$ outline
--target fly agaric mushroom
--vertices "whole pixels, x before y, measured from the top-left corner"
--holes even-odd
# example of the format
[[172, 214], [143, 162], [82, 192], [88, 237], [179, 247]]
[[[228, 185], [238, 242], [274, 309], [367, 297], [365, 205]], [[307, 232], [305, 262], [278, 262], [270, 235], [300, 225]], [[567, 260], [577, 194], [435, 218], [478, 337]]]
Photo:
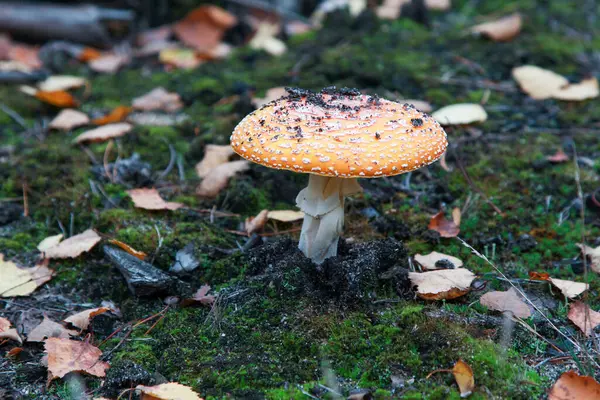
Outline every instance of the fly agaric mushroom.
[[308, 186], [299, 193], [296, 199], [297, 206], [305, 213], [299, 244], [301, 251], [315, 263], [321, 264], [325, 259], [336, 255], [339, 238], [343, 228], [344, 197], [362, 191], [356, 178], [372, 178], [396, 175], [415, 170], [434, 162], [445, 152], [447, 145], [446, 132], [433, 118], [417, 110], [411, 104], [401, 104], [372, 96], [363, 95], [356, 89], [337, 89], [331, 86], [318, 93], [300, 89], [288, 89], [288, 96], [275, 100], [246, 116], [236, 127], [231, 137], [231, 144], [235, 152], [246, 159], [271, 168], [288, 170], [310, 174]]

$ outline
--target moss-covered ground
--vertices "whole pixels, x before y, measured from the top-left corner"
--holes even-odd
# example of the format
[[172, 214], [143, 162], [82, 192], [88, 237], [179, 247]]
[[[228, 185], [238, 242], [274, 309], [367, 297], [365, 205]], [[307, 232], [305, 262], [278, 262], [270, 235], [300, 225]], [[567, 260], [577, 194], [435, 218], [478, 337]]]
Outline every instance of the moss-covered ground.
[[[42, 290], [54, 295], [62, 293], [76, 304], [99, 305], [102, 300], [113, 300], [124, 314], [107, 333], [98, 332], [94, 340], [108, 356], [111, 367], [108, 380], [127, 375], [133, 362], [147, 371], [150, 380], [164, 379], [189, 385], [206, 398], [334, 398], [323, 386], [347, 393], [356, 388], [370, 389], [377, 399], [460, 399], [452, 374], [441, 373], [425, 378], [432, 370], [450, 368], [460, 358], [472, 366], [477, 386], [471, 399], [541, 399], [560, 372], [574, 367], [589, 373], [589, 364], [540, 318], [527, 321], [539, 337], [517, 325], [510, 340], [502, 342], [502, 319], [478, 304], [479, 291], [453, 301], [433, 303], [399, 295], [384, 286], [366, 300], [348, 304], [302, 291], [291, 270], [280, 285], [268, 285], [249, 274], [246, 255], [235, 251], [247, 239], [234, 233], [242, 220], [264, 209], [293, 209], [295, 194], [305, 185], [307, 177], [256, 166], [234, 178], [215, 200], [200, 199], [193, 193], [199, 181], [193, 167], [202, 157], [205, 144], [227, 144], [233, 127], [252, 109], [249, 99], [277, 86], [297, 86], [316, 90], [332, 85], [353, 87], [391, 99], [423, 99], [437, 108], [448, 104], [486, 100], [487, 121], [471, 127], [449, 127], [448, 172], [436, 164], [412, 175], [409, 189], [399, 190], [405, 176], [365, 181], [365, 192], [347, 203], [345, 236], [359, 242], [389, 236], [401, 239], [411, 255], [436, 251], [459, 257], [493, 289], [508, 288], [493, 269], [455, 239], [439, 239], [426, 230], [431, 215], [442, 209], [463, 208], [460, 237], [490, 258], [505, 274], [528, 290], [556, 300], [545, 312], [566, 334], [585, 345], [585, 338], [566, 320], [567, 301], [546, 286], [525, 281], [530, 271], [543, 271], [559, 278], [581, 281], [585, 278], [576, 263], [583, 234], [591, 244], [600, 242], [600, 209], [585, 199], [586, 221], [581, 220], [574, 162], [551, 164], [544, 159], [562, 148], [572, 157], [578, 152], [582, 193], [589, 194], [599, 188], [600, 158], [600, 102], [535, 101], [522, 94], [509, 75], [512, 67], [531, 63], [561, 73], [574, 81], [599, 72], [600, 36], [592, 21], [600, 16], [600, 6], [594, 2], [480, 1], [454, 0], [450, 11], [430, 13], [428, 26], [407, 19], [380, 21], [368, 11], [355, 20], [345, 12], [333, 13], [322, 29], [290, 38], [288, 51], [278, 58], [242, 46], [223, 62], [207, 63], [193, 71], [164, 71], [159, 65], [130, 67], [113, 75], [92, 75], [84, 65], [68, 64], [66, 72], [89, 77], [92, 90], [80, 109], [96, 114], [124, 104], [158, 86], [181, 94], [189, 120], [172, 127], [137, 127], [117, 142], [121, 159], [136, 153], [158, 174], [170, 164], [170, 146], [183, 157], [184, 177], [174, 168], [157, 187], [165, 199], [183, 202], [188, 208], [172, 212], [135, 210], [124, 185], [102, 182], [91, 172], [92, 158], [71, 140], [86, 128], [64, 133], [39, 128], [58, 111], [18, 92], [15, 86], [0, 86], [0, 99], [25, 118], [28, 130], [0, 111], [1, 146], [11, 146], [11, 156], [0, 161], [0, 206], [21, 202], [26, 189], [29, 215], [0, 228], [0, 253], [25, 265], [36, 257], [36, 245], [44, 238], [71, 229], [76, 233], [91, 228], [147, 253], [155, 266], [167, 270], [174, 262], [176, 252], [192, 241], [205, 247], [200, 266], [187, 280], [194, 289], [206, 282], [223, 295], [212, 308], [168, 308], [163, 319], [146, 334], [155, 320], [139, 326], [121, 343], [128, 328], [103, 343], [105, 336], [130, 321], [146, 318], [166, 308], [162, 298], [138, 299], [131, 294], [100, 248], [73, 260], [50, 262], [58, 274]], [[468, 27], [491, 16], [498, 16], [518, 10], [525, 16], [522, 32], [513, 42], [497, 43], [467, 34]], [[27, 359], [11, 361], [17, 372], [4, 382], [15, 387], [44, 379], [32, 375], [30, 363], [38, 361], [39, 351]], [[54, 383], [45, 395], [49, 398], [75, 399], [63, 383]], [[590, 275], [588, 299], [597, 310], [600, 278]], [[568, 353], [563, 364], [541, 363], [558, 354], [542, 337]], [[89, 151], [102, 164], [107, 143], [89, 145]], [[134, 378], [103, 393], [112, 398], [136, 383]], [[213, 218], [206, 211], [213, 207], [239, 216]], [[525, 247], [520, 240], [527, 233], [538, 245]], [[98, 387], [98, 380], [88, 379], [88, 388]], [[93, 190], [100, 183], [104, 191]]]

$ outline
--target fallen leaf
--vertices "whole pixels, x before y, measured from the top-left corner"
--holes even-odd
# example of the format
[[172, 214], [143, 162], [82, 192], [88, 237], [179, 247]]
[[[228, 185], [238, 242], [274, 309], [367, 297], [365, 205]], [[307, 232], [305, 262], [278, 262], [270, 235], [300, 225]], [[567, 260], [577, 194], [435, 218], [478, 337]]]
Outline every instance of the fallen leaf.
[[0, 71], [16, 71], [26, 73], [31, 73], [32, 69], [28, 66], [27, 65], [17, 61], [0, 61]]
[[148, 93], [133, 100], [133, 108], [136, 109], [146, 111], [160, 110], [168, 112], [174, 112], [182, 108], [183, 104], [179, 95], [180, 94], [167, 92], [164, 88], [158, 87]]
[[202, 400], [199, 395], [190, 388], [181, 384], [174, 382], [168, 382], [170, 383], [165, 383], [154, 386], [149, 386], [139, 385], [135, 388], [142, 393], [141, 400]]
[[600, 324], [600, 313], [593, 310], [586, 304], [580, 301], [575, 301], [577, 302], [572, 303], [567, 316], [578, 328], [588, 336], [591, 336], [594, 328]]
[[522, 25], [522, 18], [520, 13], [515, 13], [496, 20], [477, 25], [471, 28], [471, 32], [480, 34], [490, 38], [494, 41], [499, 42], [509, 41], [516, 37], [520, 33]]
[[305, 215], [302, 211], [288, 210], [275, 210], [273, 211], [269, 211], [267, 215], [269, 219], [272, 219], [283, 222], [291, 222], [301, 220], [303, 219]]
[[11, 328], [11, 322], [7, 319], [3, 317], [0, 317], [0, 339], [8, 339], [16, 341], [22, 344], [22, 340], [19, 335], [16, 329]]
[[583, 400], [600, 399], [600, 385], [592, 376], [581, 376], [572, 370], [563, 373], [553, 386], [548, 394], [548, 400]]
[[68, 108], [77, 107], [78, 103], [75, 99], [70, 93], [63, 91], [45, 91], [37, 90], [34, 95], [37, 99], [48, 104], [61, 108]]
[[127, 133], [132, 130], [133, 126], [131, 124], [124, 122], [119, 123], [111, 124], [106, 125], [86, 131], [79, 135], [75, 140], [77, 144], [88, 142], [103, 142], [114, 138], [123, 136]]
[[84, 47], [81, 51], [77, 57], [78, 60], [82, 62], [88, 63], [91, 61], [96, 60], [102, 57], [102, 53], [98, 50], [90, 47]]
[[230, 178], [241, 172], [248, 170], [250, 166], [249, 162], [245, 160], [241, 160], [239, 161], [234, 161], [219, 165], [206, 175], [196, 190], [196, 194], [202, 197], [215, 197], [226, 187]]
[[500, 291], [494, 291], [484, 294], [479, 300], [482, 305], [490, 309], [502, 312], [510, 312], [515, 316], [521, 318], [529, 318], [531, 315], [531, 311], [526, 303], [521, 300], [514, 288], [510, 288], [509, 290], [504, 292]]
[[464, 268], [459, 268], [455, 269], [430, 271], [421, 273], [413, 272], [409, 272], [409, 278], [414, 286], [417, 286], [417, 295], [421, 298], [429, 300], [453, 299], [461, 296], [469, 292], [471, 283], [476, 277], [472, 272]]
[[[455, 257], [440, 253], [434, 251], [426, 255], [416, 254], [414, 257], [415, 261], [428, 270], [449, 269], [455, 268], [459, 268], [463, 266], [463, 261]], [[449, 267], [447, 262], [451, 263], [453, 267]]]
[[30, 294], [43, 284], [52, 278], [54, 271], [48, 268], [48, 260], [43, 260], [33, 267], [29, 268], [20, 268], [14, 262], [4, 260], [4, 255], [0, 252], [0, 297], [26, 296]]
[[462, 214], [460, 208], [456, 207], [452, 209], [452, 220], [457, 227], [459, 227], [460, 226]]
[[569, 161], [569, 156], [561, 149], [559, 149], [554, 155], [546, 157], [546, 160], [552, 163], [563, 163]]
[[94, 119], [91, 122], [96, 125], [104, 125], [121, 122], [125, 120], [127, 116], [132, 112], [132, 108], [127, 106], [119, 106], [114, 109], [108, 114], [103, 117]]
[[114, 244], [130, 254], [141, 260], [143, 260], [146, 258], [147, 254], [141, 251], [139, 251], [135, 249], [128, 245], [127, 244], [115, 239], [111, 239], [110, 238], [109, 243]]
[[237, 19], [234, 15], [219, 7], [210, 5], [206, 5], [197, 8], [188, 13], [184, 19], [174, 24], [173, 29], [176, 36], [185, 44], [197, 50], [206, 50], [216, 47], [221, 41], [226, 30], [237, 24]]
[[576, 244], [581, 249], [583, 256], [588, 258], [590, 261], [590, 268], [595, 272], [600, 274], [600, 246], [593, 248], [584, 244]]
[[473, 371], [469, 365], [463, 361], [459, 359], [455, 364], [452, 370], [455, 379], [460, 391], [461, 398], [468, 397], [472, 392], [475, 386], [474, 377]]
[[9, 60], [16, 61], [20, 63], [24, 64], [33, 69], [40, 69], [43, 65], [38, 55], [39, 53], [39, 48], [25, 45], [19, 45], [13, 44], [10, 49], [8, 57], [9, 57]]
[[399, 100], [400, 103], [410, 104], [411, 105], [418, 110], [425, 113], [430, 113], [433, 109], [431, 104], [427, 102], [422, 100], [412, 99], [402, 99], [404, 100]]
[[285, 87], [276, 87], [266, 90], [265, 97], [261, 98], [254, 97], [252, 100], [252, 104], [258, 109], [264, 105], [269, 103], [282, 97], [287, 96], [287, 91]]
[[75, 76], [61, 75], [49, 76], [46, 80], [45, 80], [38, 84], [39, 90], [44, 91], [50, 92], [55, 91], [66, 91], [74, 88], [78, 88], [84, 86], [88, 82], [84, 78]]
[[553, 278], [549, 278], [549, 281], [561, 291], [565, 297], [570, 298], [575, 298], [589, 288], [588, 284], [566, 280], [559, 279]]
[[580, 83], [573, 83], [561, 88], [554, 93], [552, 97], [556, 99], [570, 101], [579, 101], [599, 97], [600, 91], [598, 81], [595, 77], [592, 77], [581, 81]]
[[432, 217], [428, 226], [428, 229], [436, 231], [440, 234], [441, 237], [450, 238], [455, 237], [459, 234], [460, 230], [459, 226], [455, 222], [446, 219], [443, 211], [441, 211]]
[[64, 258], [75, 258], [82, 254], [91, 250], [102, 238], [92, 229], [89, 229], [79, 234], [71, 237], [61, 242], [58, 245], [45, 249], [45, 257], [49, 259]]
[[264, 209], [259, 214], [254, 217], [246, 218], [245, 223], [245, 228], [246, 232], [249, 236], [258, 231], [262, 230], [268, 219], [268, 210]]
[[59, 234], [53, 236], [47, 237], [40, 242], [37, 247], [37, 248], [40, 252], [44, 252], [48, 249], [54, 247], [59, 244], [62, 240], [63, 238], [63, 234]]
[[186, 306], [194, 304], [210, 305], [214, 303], [215, 299], [215, 295], [207, 295], [211, 288], [209, 285], [203, 285], [193, 296], [192, 298], [182, 300], [182, 305]]
[[178, 68], [187, 69], [193, 69], [197, 67], [202, 64], [202, 60], [198, 57], [196, 51], [190, 49], [174, 48], [166, 48], [159, 51], [159, 61], [165, 64], [171, 65]]
[[49, 127], [52, 129], [63, 130], [67, 131], [77, 127], [89, 124], [90, 120], [87, 115], [77, 110], [68, 108], [69, 109], [64, 109], [50, 122]]
[[107, 54], [92, 60], [87, 64], [93, 71], [103, 73], [113, 74], [117, 72], [122, 66], [126, 65], [129, 61], [129, 57], [123, 55], [111, 54]]
[[87, 329], [92, 319], [96, 316], [104, 313], [110, 311], [110, 309], [106, 307], [99, 307], [97, 308], [85, 310], [70, 316], [63, 321], [83, 331]]
[[473, 103], [464, 103], [460, 104], [456, 104], [447, 106], [440, 109], [430, 115], [442, 125], [462, 125], [471, 124], [477, 122], [483, 122], [487, 120], [487, 114], [483, 107], [479, 104]]
[[48, 381], [49, 382], [56, 378], [61, 378], [71, 372], [80, 372], [99, 377], [103, 377], [106, 375], [105, 371], [109, 368], [109, 364], [98, 359], [103, 354], [101, 350], [86, 341], [77, 341], [64, 338], [50, 338], [45, 341], [45, 353], [47, 353]]
[[51, 338], [55, 337], [68, 339], [72, 336], [76, 336], [80, 333], [75, 330], [67, 329], [62, 325], [49, 319], [48, 317], [44, 315], [43, 321], [30, 332], [27, 336], [27, 342], [44, 342], [47, 338]]
[[8, 357], [15, 358], [23, 351], [23, 348], [21, 347], [16, 347], [6, 352], [6, 356]]
[[263, 50], [272, 55], [279, 56], [285, 53], [287, 49], [286, 43], [276, 37], [280, 27], [276, 24], [271, 24], [263, 21], [259, 26], [257, 31], [249, 43], [249, 46], [254, 49]]
[[523, 66], [513, 68], [512, 75], [523, 91], [533, 98], [540, 100], [551, 98], [558, 91], [569, 84], [568, 80], [564, 77], [551, 71], [532, 65], [525, 65]]
[[230, 145], [217, 145], [209, 144], [206, 145], [203, 158], [195, 167], [197, 175], [201, 178], [205, 178], [213, 169], [222, 164], [227, 163], [230, 157], [235, 153]]
[[[382, 4], [375, 11], [377, 16], [382, 19], [387, 19], [394, 20], [400, 17], [403, 6], [411, 3], [411, 0], [384, 0]], [[451, 5], [451, 0], [425, 0], [424, 4], [427, 9], [441, 11], [445, 11], [449, 9]]]
[[548, 273], [544, 272], [540, 272], [530, 271], [529, 274], [529, 279], [534, 280], [549, 281], [550, 279], [550, 277]]
[[167, 202], [162, 199], [156, 189], [141, 188], [143, 189], [136, 189], [128, 190], [127, 192], [136, 207], [148, 210], [176, 210], [184, 206], [182, 203], [172, 202]]

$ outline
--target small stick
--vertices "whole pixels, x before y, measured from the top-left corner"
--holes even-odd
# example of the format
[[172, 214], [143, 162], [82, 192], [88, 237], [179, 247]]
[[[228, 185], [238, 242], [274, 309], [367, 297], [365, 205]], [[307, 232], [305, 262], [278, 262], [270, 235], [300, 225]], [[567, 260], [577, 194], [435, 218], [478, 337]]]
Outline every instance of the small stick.
[[9, 116], [23, 128], [27, 130], [29, 128], [28, 127], [24, 119], [15, 111], [8, 106], [3, 103], [0, 103], [0, 109]]
[[24, 211], [23, 215], [26, 217], [30, 216], [29, 215], [29, 206], [28, 197], [27, 190], [28, 192], [28, 187], [26, 182], [25, 181], [22, 185], [23, 195]]

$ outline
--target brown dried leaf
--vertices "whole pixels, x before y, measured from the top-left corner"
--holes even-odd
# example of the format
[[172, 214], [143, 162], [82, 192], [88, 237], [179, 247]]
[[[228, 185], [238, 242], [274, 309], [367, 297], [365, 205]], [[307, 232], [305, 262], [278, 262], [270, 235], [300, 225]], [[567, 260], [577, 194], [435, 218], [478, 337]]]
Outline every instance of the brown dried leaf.
[[290, 210], [275, 210], [268, 212], [268, 218], [283, 222], [291, 222], [301, 220], [303, 219], [305, 215], [302, 211]]
[[75, 330], [67, 329], [62, 325], [49, 319], [45, 314], [43, 321], [30, 332], [27, 336], [27, 342], [44, 342], [48, 338], [52, 338], [52, 337], [69, 339], [72, 336], [76, 336], [80, 334]]
[[470, 271], [464, 268], [459, 268], [455, 269], [430, 271], [421, 273], [413, 272], [409, 272], [409, 278], [413, 285], [417, 286], [417, 295], [423, 299], [432, 300], [451, 299], [462, 296], [470, 291], [470, 285], [476, 276]]
[[593, 330], [596, 326], [600, 325], [600, 313], [593, 310], [586, 304], [580, 301], [577, 301], [571, 304], [568, 314], [568, 318], [583, 332], [588, 336], [591, 336]]
[[600, 274], [600, 246], [593, 248], [584, 244], [576, 244], [581, 250], [583, 255], [590, 260], [590, 268], [595, 272]]
[[43, 65], [41, 61], [38, 56], [39, 48], [25, 45], [17, 45], [13, 44], [10, 49], [8, 57], [9, 57], [9, 60], [16, 61], [20, 63], [24, 64], [33, 69], [40, 69]]
[[84, 342], [61, 338], [50, 338], [45, 341], [45, 353], [47, 353], [48, 377], [48, 383], [56, 378], [61, 378], [71, 372], [81, 372], [100, 377], [105, 377], [105, 370], [109, 368], [109, 364], [98, 359], [103, 354], [101, 350], [87, 342]]
[[463, 125], [486, 121], [488, 116], [484, 108], [480, 104], [472, 103], [464, 103], [460, 104], [455, 104], [443, 107], [430, 115], [442, 125]]
[[206, 175], [196, 190], [196, 194], [202, 197], [215, 197], [227, 186], [229, 179], [238, 173], [248, 170], [250, 166], [249, 162], [244, 160], [234, 161], [219, 165]]
[[133, 100], [133, 108], [139, 110], [147, 111], [160, 110], [168, 112], [174, 112], [182, 108], [183, 104], [179, 95], [180, 94], [167, 92], [164, 88], [158, 87], [148, 93]]
[[522, 18], [520, 13], [515, 13], [496, 20], [477, 25], [471, 28], [471, 32], [481, 34], [497, 42], [509, 41], [516, 37], [520, 33], [522, 25]]
[[77, 127], [89, 124], [90, 120], [87, 115], [77, 110], [73, 109], [64, 109], [50, 122], [49, 127], [52, 129], [63, 130], [67, 131]]
[[588, 99], [599, 97], [600, 91], [598, 81], [595, 77], [592, 77], [581, 81], [580, 83], [573, 83], [561, 88], [554, 93], [552, 97], [556, 99], [570, 101], [582, 101]]
[[0, 252], [0, 297], [26, 296], [30, 294], [43, 284], [52, 278], [54, 271], [48, 268], [48, 260], [43, 260], [33, 267], [29, 268], [20, 268], [14, 262], [4, 260], [4, 255]]
[[150, 210], [176, 210], [184, 206], [182, 203], [172, 202], [167, 202], [162, 199], [156, 189], [141, 188], [143, 189], [134, 189], [127, 191], [133, 202], [135, 207]]
[[82, 330], [86, 330], [88, 327], [92, 319], [96, 316], [104, 313], [110, 311], [110, 309], [106, 307], [100, 307], [92, 309], [85, 310], [70, 316], [63, 321], [69, 324]]
[[165, 383], [154, 386], [149, 386], [139, 385], [135, 388], [142, 393], [141, 400], [202, 400], [199, 395], [190, 388], [181, 384], [173, 382]]
[[113, 244], [119, 247], [128, 253], [132, 255], [141, 260], [143, 260], [146, 258], [147, 254], [141, 251], [139, 251], [133, 248], [127, 244], [115, 239], [111, 239], [110, 238], [109, 243]]
[[207, 295], [211, 288], [209, 285], [203, 285], [193, 296], [192, 298], [182, 300], [182, 305], [185, 306], [193, 305], [194, 304], [209, 305], [213, 304], [215, 300], [215, 295]]
[[503, 312], [510, 312], [514, 315], [520, 318], [529, 318], [531, 315], [531, 311], [526, 303], [521, 300], [514, 288], [510, 288], [509, 290], [504, 292], [498, 291], [489, 292], [483, 295], [480, 299], [480, 303], [484, 306], [490, 309]]
[[218, 145], [208, 144], [205, 148], [204, 157], [195, 167], [197, 174], [200, 178], [204, 178], [215, 168], [222, 164], [227, 163], [230, 157], [235, 153], [230, 145]]
[[16, 341], [22, 344], [22, 340], [19, 335], [16, 329], [11, 328], [11, 322], [7, 319], [3, 317], [0, 317], [0, 339], [8, 339]]
[[119, 106], [114, 109], [108, 114], [103, 117], [92, 120], [92, 123], [96, 125], [104, 125], [121, 122], [125, 120], [128, 115], [132, 112], [132, 108], [127, 106]]
[[134, 127], [130, 124], [125, 122], [110, 124], [106, 125], [86, 131], [79, 135], [75, 140], [76, 143], [95, 142], [103, 142], [114, 138], [123, 136], [130, 131]]
[[245, 228], [248, 235], [249, 236], [256, 232], [262, 230], [268, 219], [268, 210], [264, 209], [259, 214], [252, 218], [246, 218], [245, 223]]
[[91, 61], [98, 59], [102, 57], [102, 53], [98, 50], [90, 47], [84, 47], [79, 54], [78, 53], [77, 59], [82, 62], [88, 63]]
[[88, 252], [102, 239], [93, 229], [88, 229], [82, 233], [71, 237], [61, 242], [55, 246], [45, 250], [45, 257], [49, 259], [62, 258], [74, 258], [86, 252]]
[[575, 298], [589, 288], [589, 285], [585, 283], [577, 282], [572, 281], [553, 278], [549, 278], [549, 281], [555, 286], [560, 289], [564, 296], [568, 298]]
[[265, 94], [265, 97], [261, 98], [254, 97], [252, 100], [252, 103], [257, 109], [270, 102], [278, 99], [287, 95], [287, 91], [286, 91], [285, 87], [273, 87], [275, 88], [268, 89]]
[[434, 251], [426, 255], [416, 254], [414, 257], [415, 261], [417, 262], [426, 269], [428, 270], [449, 269], [447, 268], [438, 268], [435, 264], [439, 261], [446, 260], [450, 262], [454, 265], [454, 268], [459, 268], [463, 266], [463, 261], [455, 257], [440, 253]]
[[469, 365], [463, 361], [459, 359], [455, 364], [452, 370], [452, 372], [459, 388], [461, 398], [469, 396], [472, 392], [475, 386], [474, 377], [473, 371]]
[[512, 75], [523, 91], [533, 98], [540, 100], [551, 98], [563, 87], [567, 86], [569, 84], [568, 80], [564, 77], [551, 71], [532, 65], [526, 65], [513, 68]]
[[176, 23], [173, 27], [175, 35], [185, 44], [197, 50], [205, 50], [214, 48], [220, 43], [226, 30], [237, 24], [237, 18], [232, 14], [221, 8], [216, 6], [209, 5], [207, 6], [201, 6], [188, 13], [184, 19]]
[[600, 399], [600, 385], [592, 376], [581, 376], [572, 370], [563, 373], [553, 386], [548, 394], [548, 400], [575, 400]]
[[16, 347], [6, 352], [6, 357], [12, 358], [16, 358], [23, 350], [23, 348], [21, 347]]
[[78, 103], [75, 99], [70, 93], [63, 91], [45, 91], [37, 90], [34, 96], [39, 100], [48, 104], [61, 108], [70, 108], [77, 107]]
[[428, 229], [436, 231], [443, 237], [450, 238], [455, 237], [459, 234], [460, 230], [459, 226], [455, 222], [446, 219], [443, 211], [441, 211], [432, 217], [428, 226]]
[[98, 58], [91, 60], [88, 64], [91, 69], [96, 72], [112, 74], [116, 73], [122, 66], [126, 65], [130, 61], [129, 57], [124, 55], [110, 54], [105, 54]]

